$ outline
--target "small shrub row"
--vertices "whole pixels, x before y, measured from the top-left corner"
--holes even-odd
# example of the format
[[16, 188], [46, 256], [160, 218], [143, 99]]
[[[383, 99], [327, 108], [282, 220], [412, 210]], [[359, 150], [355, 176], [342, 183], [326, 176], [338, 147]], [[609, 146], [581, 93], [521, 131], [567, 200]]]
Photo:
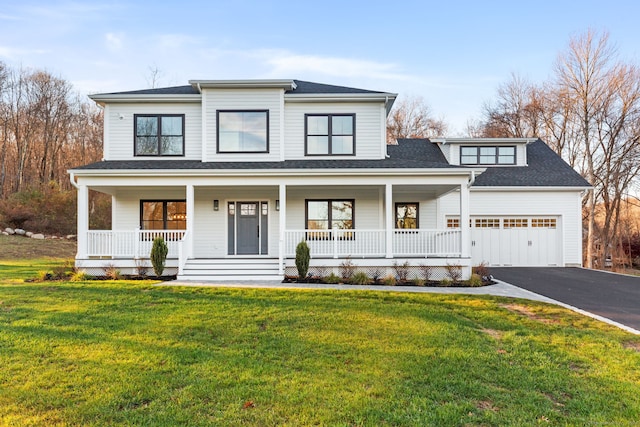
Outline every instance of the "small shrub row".
[[[299, 276], [286, 276], [284, 282], [339, 284], [347, 284], [359, 286], [367, 285], [402, 286], [425, 286], [448, 287], [453, 286], [478, 287], [494, 283], [489, 279], [485, 278], [474, 272], [468, 280], [461, 280], [461, 267], [451, 269], [452, 273], [440, 280], [435, 280], [422, 278], [408, 279], [408, 265], [404, 264], [393, 268], [395, 275], [382, 276], [379, 270], [375, 271], [372, 278], [365, 272], [360, 270], [348, 259], [348, 271], [341, 266], [339, 276], [333, 272], [327, 275], [323, 274], [328, 270], [326, 267], [319, 267], [315, 269], [316, 275], [310, 274], [303, 278]], [[426, 277], [431, 277], [431, 269], [429, 273]], [[451, 279], [452, 274], [457, 280]], [[400, 268], [400, 275], [397, 268]]]

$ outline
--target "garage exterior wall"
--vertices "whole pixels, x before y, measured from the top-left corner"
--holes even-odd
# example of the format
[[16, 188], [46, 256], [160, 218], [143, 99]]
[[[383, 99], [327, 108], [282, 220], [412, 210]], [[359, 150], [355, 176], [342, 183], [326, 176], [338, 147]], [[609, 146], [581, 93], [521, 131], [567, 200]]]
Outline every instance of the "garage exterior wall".
[[[574, 190], [530, 190], [519, 188], [512, 190], [482, 190], [472, 189], [470, 196], [470, 216], [492, 216], [496, 217], [509, 216], [549, 216], [558, 217], [561, 225], [562, 265], [567, 266], [582, 266], [581, 192]], [[438, 200], [438, 226], [446, 226], [446, 217], [451, 216], [457, 216], [459, 211], [459, 194], [455, 192], [447, 195]]]

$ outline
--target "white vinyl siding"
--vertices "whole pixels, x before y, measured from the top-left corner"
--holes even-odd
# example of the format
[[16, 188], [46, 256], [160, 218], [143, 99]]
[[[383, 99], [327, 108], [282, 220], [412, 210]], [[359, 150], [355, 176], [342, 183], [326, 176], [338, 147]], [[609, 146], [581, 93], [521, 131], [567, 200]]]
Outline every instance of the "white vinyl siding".
[[[305, 157], [305, 114], [355, 114], [355, 158], [362, 159], [382, 159], [380, 146], [385, 143], [381, 138], [385, 124], [381, 122], [380, 103], [368, 102], [338, 103], [323, 102], [319, 103], [297, 102], [289, 102], [285, 101], [285, 159], [321, 159], [325, 158], [332, 159], [340, 158], [343, 156], [321, 156]], [[353, 155], [349, 155], [344, 158], [353, 158]]]
[[112, 229], [120, 231], [129, 231], [134, 230], [140, 226], [140, 200], [185, 200], [185, 191], [184, 187], [173, 187], [153, 188], [150, 187], [141, 189], [118, 189], [116, 195], [113, 199], [114, 204], [113, 209], [114, 211]]
[[287, 187], [287, 228], [290, 229], [300, 230], [305, 229], [305, 199], [322, 200], [355, 200], [354, 205], [353, 214], [354, 224], [356, 229], [366, 229], [370, 230], [379, 228], [378, 213], [378, 189], [371, 187], [336, 188], [308, 187]]
[[[204, 151], [206, 155], [205, 161], [280, 161], [281, 122], [280, 118], [281, 112], [281, 98], [283, 94], [283, 89], [204, 89], [205, 111], [206, 138]], [[269, 110], [269, 128], [268, 153], [217, 153], [217, 143], [216, 139], [217, 131], [216, 110], [234, 110], [238, 111], [249, 110], [253, 111], [260, 110]]]
[[105, 147], [104, 154], [105, 160], [124, 160], [165, 159], [160, 156], [140, 156], [134, 157], [134, 114], [185, 114], [184, 134], [185, 138], [185, 156], [166, 157], [170, 160], [172, 159], [201, 160], [202, 133], [201, 122], [201, 107], [199, 103], [176, 103], [172, 104], [166, 103], [111, 103], [105, 110], [105, 139], [109, 140]]

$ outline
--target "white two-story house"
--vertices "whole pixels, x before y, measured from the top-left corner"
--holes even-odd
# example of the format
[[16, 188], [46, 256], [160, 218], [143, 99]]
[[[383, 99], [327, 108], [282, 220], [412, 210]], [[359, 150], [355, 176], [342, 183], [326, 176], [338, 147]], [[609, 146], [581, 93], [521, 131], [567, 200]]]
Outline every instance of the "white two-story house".
[[[295, 246], [305, 239], [311, 248], [311, 272], [326, 273], [337, 270], [347, 259], [371, 276], [391, 274], [393, 264], [409, 263], [416, 275], [421, 265], [432, 266], [434, 278], [443, 277], [447, 265], [461, 266], [464, 278], [470, 275], [472, 265], [555, 266], [580, 266], [582, 258], [581, 196], [590, 185], [539, 139], [469, 139], [463, 138], [399, 140], [397, 145], [387, 145], [385, 123], [397, 94], [291, 80], [194, 80], [183, 86], [94, 95], [90, 97], [104, 109], [104, 161], [70, 169], [71, 180], [78, 190], [78, 241], [77, 266], [97, 275], [108, 265], [130, 274], [149, 259], [152, 238], [162, 235], [169, 244], [168, 272], [187, 280], [277, 279], [295, 273]], [[112, 230], [89, 230], [88, 190], [102, 192], [112, 196]]]

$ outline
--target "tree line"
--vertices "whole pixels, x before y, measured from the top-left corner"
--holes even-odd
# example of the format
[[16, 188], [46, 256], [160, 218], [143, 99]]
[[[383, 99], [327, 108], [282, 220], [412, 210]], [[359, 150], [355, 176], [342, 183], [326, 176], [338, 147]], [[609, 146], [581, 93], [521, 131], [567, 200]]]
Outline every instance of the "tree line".
[[12, 67], [0, 62], [0, 213], [7, 224], [20, 227], [28, 225], [45, 232], [71, 233], [75, 227], [75, 191], [72, 192], [67, 169], [100, 160], [102, 156], [103, 135], [102, 131], [103, 121], [102, 113], [95, 104], [73, 90], [69, 82], [46, 71]]
[[53, 181], [61, 188], [70, 189], [69, 177], [65, 171], [70, 167], [84, 164], [99, 160], [102, 156], [102, 113], [94, 104], [75, 92], [70, 83], [43, 70], [15, 69], [0, 62], [0, 195], [4, 198], [11, 194], [28, 189], [42, 189]]

